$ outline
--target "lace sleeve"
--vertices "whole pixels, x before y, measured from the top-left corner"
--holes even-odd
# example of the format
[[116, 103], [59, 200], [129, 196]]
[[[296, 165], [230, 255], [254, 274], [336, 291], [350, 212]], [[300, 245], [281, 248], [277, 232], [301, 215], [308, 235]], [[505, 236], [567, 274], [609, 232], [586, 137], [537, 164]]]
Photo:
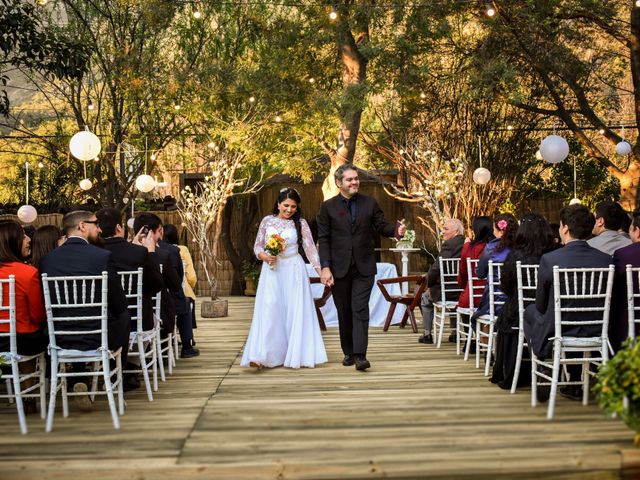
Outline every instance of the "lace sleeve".
[[319, 269], [320, 267], [320, 261], [319, 257], [310, 229], [305, 219], [301, 219], [301, 230], [303, 239], [302, 243], [304, 251], [309, 261], [314, 268]]
[[265, 216], [262, 220], [259, 227], [256, 239], [254, 245], [254, 254], [258, 257], [260, 253], [263, 253], [266, 240], [266, 231], [268, 224], [269, 216]]

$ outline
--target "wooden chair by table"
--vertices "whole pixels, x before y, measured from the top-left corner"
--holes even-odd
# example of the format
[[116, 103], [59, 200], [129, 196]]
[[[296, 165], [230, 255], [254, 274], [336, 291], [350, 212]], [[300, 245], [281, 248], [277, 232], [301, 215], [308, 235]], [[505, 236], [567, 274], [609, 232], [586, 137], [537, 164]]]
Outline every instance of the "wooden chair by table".
[[[40, 399], [40, 408], [41, 418], [45, 418], [46, 399], [45, 394], [45, 352], [30, 356], [24, 356], [17, 353], [15, 295], [15, 275], [10, 275], [8, 279], [0, 279], [0, 311], [6, 312], [8, 319], [0, 319], [0, 324], [10, 327], [8, 332], [0, 332], [0, 337], [9, 337], [10, 348], [8, 352], [0, 352], [0, 359], [11, 368], [10, 373], [4, 373], [2, 377], [7, 386], [7, 394], [0, 395], [0, 398], [7, 398], [16, 405], [21, 433], [26, 434], [28, 430], [24, 411], [23, 398]], [[18, 364], [37, 359], [36, 368], [32, 373], [20, 372]], [[23, 383], [33, 378], [35, 383], [30, 386], [23, 387]], [[3, 300], [7, 297], [7, 303]]]
[[[388, 331], [390, 325], [397, 306], [399, 304], [406, 305], [406, 310], [400, 324], [400, 328], [405, 328], [408, 319], [410, 320], [414, 334], [418, 332], [417, 324], [413, 310], [420, 305], [422, 295], [426, 289], [427, 282], [425, 275], [411, 275], [409, 276], [382, 279], [378, 280], [377, 284], [383, 296], [390, 304], [389, 310], [384, 324], [383, 331]], [[403, 295], [390, 295], [385, 286], [386, 285], [406, 282], [416, 282], [414, 292]]]
[[[321, 310], [325, 305], [331, 295], [331, 288], [325, 285], [322, 296], [318, 298], [314, 298], [314, 302], [320, 328], [322, 331], [326, 331], [326, 326]], [[311, 284], [320, 284], [322, 280], [318, 277], [310, 277], [309, 279]]]
[[[597, 365], [606, 363], [609, 357], [608, 336], [609, 313], [614, 272], [614, 265], [607, 268], [565, 268], [553, 267], [555, 328], [554, 336], [549, 339], [553, 341], [552, 359], [548, 360], [539, 359], [532, 351], [532, 374], [531, 403], [534, 408], [537, 404], [537, 386], [549, 385], [551, 389], [548, 404], [547, 419], [553, 419], [558, 386], [567, 385], [583, 385], [583, 405], [587, 405], [589, 392], [589, 375], [593, 375], [589, 367], [592, 363]], [[590, 337], [572, 337], [563, 335], [563, 327], [587, 326], [598, 327], [600, 332]], [[565, 367], [570, 364], [582, 364], [582, 379], [571, 381]], [[566, 319], [564, 313], [583, 313], [581, 320], [575, 320], [576, 316]], [[582, 357], [567, 357], [567, 352], [582, 353]], [[538, 365], [551, 371], [551, 375], [538, 369]]]

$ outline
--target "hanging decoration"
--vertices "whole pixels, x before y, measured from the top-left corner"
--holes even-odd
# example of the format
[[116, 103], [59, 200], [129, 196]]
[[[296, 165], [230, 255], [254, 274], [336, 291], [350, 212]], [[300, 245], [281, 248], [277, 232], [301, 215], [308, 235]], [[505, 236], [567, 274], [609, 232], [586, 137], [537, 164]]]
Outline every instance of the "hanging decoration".
[[621, 131], [622, 141], [618, 142], [615, 148], [616, 153], [621, 156], [625, 156], [631, 153], [632, 149], [631, 145], [626, 141], [625, 140], [625, 134], [624, 127], [623, 125]]
[[559, 163], [565, 160], [569, 153], [569, 146], [566, 140], [561, 136], [553, 134], [543, 139], [540, 145], [540, 154], [546, 162], [553, 164]]
[[473, 180], [476, 184], [480, 185], [484, 185], [488, 183], [491, 179], [491, 175], [490, 171], [482, 166], [482, 149], [481, 140], [482, 139], [478, 138], [479, 150], [479, 161], [480, 167], [476, 169], [473, 173]]
[[70, 151], [73, 156], [79, 160], [84, 161], [89, 161], [95, 159], [99, 154], [101, 150], [101, 143], [99, 138], [94, 133], [90, 132], [88, 126], [86, 126], [84, 131], [81, 131], [75, 134], [71, 139], [69, 145]]
[[573, 164], [573, 197], [570, 201], [570, 205], [581, 204], [581, 200], [577, 197], [577, 178], [576, 163], [576, 159], [574, 155]]
[[27, 224], [31, 223], [35, 221], [37, 217], [37, 210], [33, 206], [29, 205], [29, 163], [25, 161], [26, 181], [26, 192], [25, 205], [21, 206], [17, 211], [17, 215], [20, 221]]
[[[140, 175], [136, 178], [135, 183], [136, 188], [143, 193], [147, 193], [151, 191], [156, 187], [156, 183], [155, 178], [151, 176], [145, 173], [145, 174]], [[144, 171], [147, 172], [147, 165], [148, 149], [147, 140], [145, 137], [145, 160]]]
[[79, 185], [82, 190], [86, 191], [91, 189], [92, 187], [92, 182], [88, 177], [87, 179], [86, 164], [87, 163], [83, 162], [84, 172], [84, 176], [85, 178], [79, 182]]

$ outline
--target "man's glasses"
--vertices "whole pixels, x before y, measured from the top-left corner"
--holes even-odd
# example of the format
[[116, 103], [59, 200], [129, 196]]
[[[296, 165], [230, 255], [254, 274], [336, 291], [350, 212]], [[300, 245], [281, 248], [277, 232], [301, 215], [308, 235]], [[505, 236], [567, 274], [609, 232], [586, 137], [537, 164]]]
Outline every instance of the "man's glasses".
[[87, 223], [96, 225], [98, 224], [98, 220], [85, 220], [81, 222], [83, 223]]

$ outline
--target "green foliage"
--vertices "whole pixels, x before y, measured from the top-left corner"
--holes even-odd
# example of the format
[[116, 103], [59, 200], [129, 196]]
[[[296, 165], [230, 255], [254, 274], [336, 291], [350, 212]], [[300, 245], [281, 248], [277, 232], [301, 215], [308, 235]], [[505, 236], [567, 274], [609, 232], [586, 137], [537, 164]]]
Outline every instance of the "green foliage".
[[248, 279], [253, 280], [256, 286], [257, 286], [261, 271], [261, 263], [253, 261], [245, 260], [242, 264], [242, 273], [244, 278]]
[[[623, 348], [611, 359], [605, 364], [601, 366], [597, 374], [597, 382], [593, 389], [596, 394], [597, 404], [609, 415], [615, 415], [637, 433], [636, 442], [640, 439], [640, 338], [629, 339], [623, 344]], [[628, 408], [624, 403], [628, 402]]]

